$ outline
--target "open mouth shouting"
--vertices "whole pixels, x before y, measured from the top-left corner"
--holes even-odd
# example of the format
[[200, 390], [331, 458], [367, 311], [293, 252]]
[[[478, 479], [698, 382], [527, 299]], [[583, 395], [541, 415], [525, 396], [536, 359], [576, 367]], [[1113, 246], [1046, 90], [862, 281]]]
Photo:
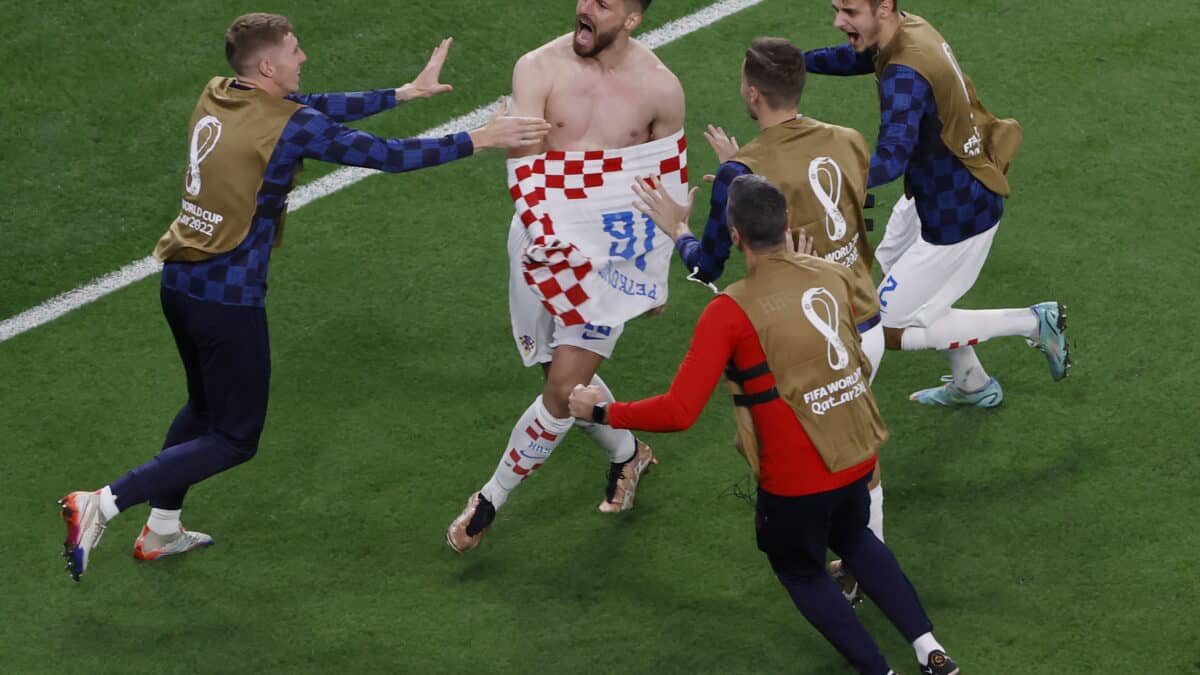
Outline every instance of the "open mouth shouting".
[[591, 20], [583, 16], [579, 16], [576, 23], [574, 37], [575, 44], [579, 51], [586, 52], [590, 52], [595, 45], [595, 28]]

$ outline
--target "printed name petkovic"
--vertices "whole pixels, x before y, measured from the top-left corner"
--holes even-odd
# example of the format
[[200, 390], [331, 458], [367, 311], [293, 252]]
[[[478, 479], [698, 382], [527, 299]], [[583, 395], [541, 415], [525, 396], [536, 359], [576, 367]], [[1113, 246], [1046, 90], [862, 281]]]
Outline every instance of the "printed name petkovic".
[[179, 218], [180, 223], [203, 234], [211, 236], [216, 228], [224, 220], [224, 216], [204, 209], [186, 200], [182, 200], [182, 212]]
[[615, 268], [611, 262], [598, 271], [598, 275], [614, 289], [630, 296], [644, 296], [656, 301], [658, 295], [656, 283], [637, 282]]

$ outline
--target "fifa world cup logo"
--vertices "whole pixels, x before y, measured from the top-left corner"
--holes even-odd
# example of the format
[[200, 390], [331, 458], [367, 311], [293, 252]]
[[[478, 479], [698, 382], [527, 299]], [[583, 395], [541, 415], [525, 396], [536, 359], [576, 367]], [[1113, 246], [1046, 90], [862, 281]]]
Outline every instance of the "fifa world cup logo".
[[849, 366], [849, 353], [837, 330], [839, 319], [839, 309], [834, 295], [822, 286], [806, 290], [802, 298], [802, 309], [806, 318], [825, 339], [827, 343], [827, 357], [829, 365], [833, 370], [841, 370]]
[[194, 127], [191, 139], [189, 154], [189, 166], [185, 184], [185, 191], [194, 198], [200, 194], [202, 184], [200, 172], [200, 165], [212, 152], [220, 138], [222, 130], [222, 123], [215, 116], [209, 115], [200, 119]]
[[811, 188], [826, 214], [825, 218], [826, 232], [831, 241], [839, 241], [846, 235], [847, 223], [838, 206], [842, 192], [843, 175], [839, 165], [830, 157], [817, 157], [810, 162], [808, 172]]

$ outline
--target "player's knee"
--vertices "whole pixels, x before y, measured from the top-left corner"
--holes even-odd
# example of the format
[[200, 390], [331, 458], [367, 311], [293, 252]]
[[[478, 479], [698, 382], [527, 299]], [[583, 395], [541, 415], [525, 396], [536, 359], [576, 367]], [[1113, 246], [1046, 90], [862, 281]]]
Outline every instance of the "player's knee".
[[886, 350], [902, 350], [902, 339], [905, 328], [884, 327], [884, 337]]
[[557, 380], [550, 378], [545, 383], [542, 394], [543, 404], [547, 411], [555, 418], [562, 419], [571, 417], [568, 406], [569, 396], [575, 385], [573, 382]]
[[226, 459], [226, 463], [231, 467], [247, 462], [257, 454], [258, 444], [258, 438], [248, 439], [240, 439], [218, 431], [213, 434], [221, 449], [221, 453]]

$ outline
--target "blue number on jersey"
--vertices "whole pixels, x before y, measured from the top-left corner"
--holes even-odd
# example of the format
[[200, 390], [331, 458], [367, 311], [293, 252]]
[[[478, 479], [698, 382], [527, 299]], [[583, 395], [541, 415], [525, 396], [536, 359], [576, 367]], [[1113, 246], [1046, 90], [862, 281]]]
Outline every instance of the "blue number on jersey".
[[897, 288], [898, 284], [897, 280], [893, 276], [888, 275], [883, 284], [879, 292], [879, 296], [881, 307], [885, 308], [888, 306], [888, 302], [884, 298], [884, 294], [893, 291]]
[[611, 243], [609, 255], [628, 260], [634, 260], [635, 266], [641, 271], [645, 271], [646, 267], [645, 257], [654, 249], [654, 240], [657, 227], [653, 221], [646, 215], [642, 214], [644, 225], [643, 252], [635, 256], [638, 240], [638, 236], [635, 230], [635, 216], [632, 210], [602, 214], [604, 231], [612, 236], [615, 241]]

